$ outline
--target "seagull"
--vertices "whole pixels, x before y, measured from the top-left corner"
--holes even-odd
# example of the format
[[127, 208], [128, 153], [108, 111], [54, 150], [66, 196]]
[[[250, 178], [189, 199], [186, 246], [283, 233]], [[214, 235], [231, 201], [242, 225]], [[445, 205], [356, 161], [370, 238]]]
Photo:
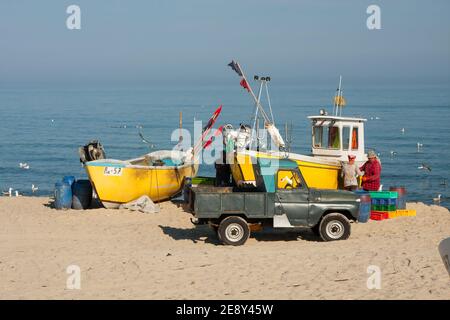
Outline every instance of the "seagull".
[[31, 189], [33, 193], [36, 192], [39, 188], [33, 184], [32, 183]]
[[379, 117], [375, 117], [375, 120], [379, 120], [381, 118]]
[[28, 170], [30, 167], [27, 163], [19, 163], [19, 167], [22, 169]]
[[405, 128], [402, 128], [401, 131], [403, 135], [405, 132]]
[[433, 198], [433, 202], [438, 203], [442, 202], [441, 201], [441, 199], [442, 195], [440, 194], [438, 194], [437, 198]]
[[423, 163], [417, 168], [423, 170], [427, 170], [431, 172], [431, 167], [424, 163]]
[[1, 193], [5, 196], [7, 196], [11, 197], [12, 195], [13, 188], [10, 187], [8, 190], [9, 191], [4, 191]]
[[15, 191], [15, 196], [17, 197], [22, 196], [21, 193], [20, 195], [18, 190]]
[[145, 138], [142, 133], [140, 129], [139, 128], [139, 132], [138, 133], [140, 137], [142, 140], [142, 142], [147, 143], [145, 144], [149, 145], [150, 148], [154, 148], [155, 146], [155, 145]]
[[397, 153], [397, 152], [392, 150], [391, 149], [390, 153], [392, 157], [398, 154]]

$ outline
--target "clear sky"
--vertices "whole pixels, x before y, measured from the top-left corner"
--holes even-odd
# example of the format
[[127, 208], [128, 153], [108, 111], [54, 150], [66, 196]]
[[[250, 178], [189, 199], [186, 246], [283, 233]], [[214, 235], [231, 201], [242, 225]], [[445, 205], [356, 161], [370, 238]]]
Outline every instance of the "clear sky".
[[[352, 0], [309, 1], [289, 0], [52, 0], [31, 1], [17, 0], [1, 0], [0, 5], [0, 84], [45, 82], [126, 83], [220, 84], [229, 82], [231, 70], [225, 65], [232, 59], [237, 59], [251, 75], [256, 72], [270, 74], [281, 83], [303, 83], [334, 79], [341, 73], [347, 78], [375, 82], [430, 83], [450, 80], [450, 0], [421, 1], [411, 0], [380, 1]], [[75, 3], [81, 7], [81, 30], [67, 30], [66, 25], [66, 7]], [[381, 30], [369, 30], [366, 26], [367, 6], [375, 3], [381, 7]]]

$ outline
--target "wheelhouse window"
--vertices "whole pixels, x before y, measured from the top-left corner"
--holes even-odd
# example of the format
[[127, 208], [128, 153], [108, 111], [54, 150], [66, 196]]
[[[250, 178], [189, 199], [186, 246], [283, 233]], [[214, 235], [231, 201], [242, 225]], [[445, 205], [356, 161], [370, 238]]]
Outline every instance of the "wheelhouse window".
[[342, 132], [342, 138], [343, 150], [349, 150], [350, 138], [350, 127], [346, 126], [344, 126]]
[[328, 129], [329, 129], [328, 134], [328, 148], [333, 149], [340, 149], [340, 142], [339, 127], [335, 126], [329, 126]]
[[323, 127], [321, 126], [314, 126], [313, 129], [313, 146], [316, 148], [322, 148], [323, 146]]
[[[313, 147], [316, 148], [340, 149], [340, 140], [339, 127], [335, 126], [313, 126]], [[324, 140], [324, 136], [325, 136], [327, 140]]]

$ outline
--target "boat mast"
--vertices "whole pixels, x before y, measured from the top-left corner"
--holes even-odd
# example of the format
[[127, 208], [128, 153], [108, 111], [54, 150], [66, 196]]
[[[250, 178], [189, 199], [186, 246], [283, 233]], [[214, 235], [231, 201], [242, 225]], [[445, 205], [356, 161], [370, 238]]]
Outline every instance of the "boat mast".
[[335, 116], [338, 116], [340, 101], [342, 98], [341, 88], [342, 80], [342, 76], [340, 76], [339, 79], [339, 83], [338, 87], [336, 91], [334, 102], [334, 108], [333, 112]]

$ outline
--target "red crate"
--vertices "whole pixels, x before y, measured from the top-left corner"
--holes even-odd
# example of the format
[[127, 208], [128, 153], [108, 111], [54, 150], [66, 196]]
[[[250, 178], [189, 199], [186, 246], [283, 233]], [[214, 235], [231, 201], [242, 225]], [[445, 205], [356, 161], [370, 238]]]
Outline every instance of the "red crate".
[[371, 214], [370, 219], [375, 220], [381, 220], [388, 219], [389, 217], [389, 213], [385, 211], [371, 211]]

